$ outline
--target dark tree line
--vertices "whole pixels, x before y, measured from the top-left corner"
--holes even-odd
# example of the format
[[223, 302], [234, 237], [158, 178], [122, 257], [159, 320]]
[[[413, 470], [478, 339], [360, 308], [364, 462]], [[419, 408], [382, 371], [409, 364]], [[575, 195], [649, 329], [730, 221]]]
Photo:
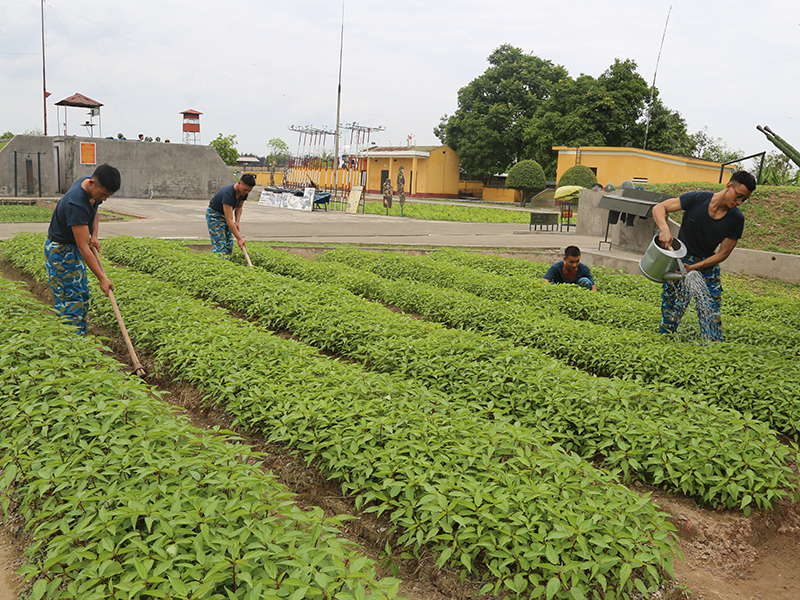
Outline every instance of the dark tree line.
[[[434, 132], [441, 141], [459, 154], [462, 168], [468, 175], [486, 181], [493, 175], [505, 171], [521, 160], [532, 159], [538, 162], [549, 177], [555, 177], [557, 158], [553, 146], [582, 146], [643, 147], [651, 88], [636, 71], [634, 60], [617, 60], [597, 78], [584, 74], [572, 79], [565, 68], [509, 45], [502, 45], [488, 57], [489, 69], [458, 91], [458, 108], [453, 115], [444, 115]], [[690, 136], [680, 113], [664, 106], [655, 90], [649, 129], [647, 133], [647, 149], [657, 151], [716, 159], [708, 154], [708, 134], [704, 131]], [[728, 150], [724, 145], [716, 143], [715, 150]]]

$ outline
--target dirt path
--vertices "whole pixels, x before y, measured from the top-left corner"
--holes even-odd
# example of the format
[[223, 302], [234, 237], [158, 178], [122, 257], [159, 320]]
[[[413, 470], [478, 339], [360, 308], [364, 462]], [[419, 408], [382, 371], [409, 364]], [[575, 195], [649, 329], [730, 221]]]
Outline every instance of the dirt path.
[[[755, 512], [746, 518], [741, 513], [697, 508], [692, 500], [645, 486], [632, 486], [639, 493], [650, 492], [661, 509], [670, 514], [679, 531], [680, 549], [686, 560], [676, 559], [675, 570], [677, 587], [663, 592], [651, 600], [800, 600], [800, 504], [785, 502], [771, 511]], [[379, 562], [387, 539], [391, 541], [391, 527], [389, 521], [356, 511], [352, 498], [342, 496], [340, 488], [312, 466], [280, 447], [266, 443], [262, 437], [239, 431], [245, 441], [267, 456], [262, 468], [274, 472], [297, 496], [297, 504], [302, 507], [321, 506], [328, 515], [348, 513], [356, 517], [346, 523], [342, 535], [362, 547], [365, 553]], [[398, 561], [403, 584], [399, 593], [410, 600], [463, 600], [475, 598], [479, 583], [459, 584], [457, 574], [436, 569], [431, 556], [415, 561]], [[148, 375], [148, 382], [165, 392], [164, 400], [185, 410], [188, 417], [197, 428], [207, 429], [217, 425], [228, 429], [232, 428], [223, 412], [210, 408], [196, 389], [164, 376]], [[20, 578], [14, 574], [20, 563], [21, 551], [9, 523], [0, 527], [0, 600], [18, 600]], [[93, 330], [94, 334], [109, 338], [110, 349], [127, 371], [133, 371], [122, 339], [106, 330]], [[27, 281], [35, 295], [46, 302], [50, 294], [42, 284], [34, 285], [17, 271], [0, 261], [0, 273], [5, 278]], [[149, 374], [157, 373], [151, 358], [137, 348], [140, 360]], [[391, 575], [387, 568], [381, 570], [383, 576]]]
[[18, 600], [19, 586], [22, 579], [14, 573], [21, 564], [20, 553], [13, 543], [12, 538], [7, 532], [5, 525], [0, 528], [0, 600]]

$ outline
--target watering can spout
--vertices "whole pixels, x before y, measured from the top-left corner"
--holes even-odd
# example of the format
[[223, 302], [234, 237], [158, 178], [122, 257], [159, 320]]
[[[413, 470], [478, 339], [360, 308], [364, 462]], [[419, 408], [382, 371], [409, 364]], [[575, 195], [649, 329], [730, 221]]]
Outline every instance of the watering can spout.
[[671, 281], [679, 281], [685, 278], [685, 274], [678, 272], [672, 273], [666, 273], [662, 276], [664, 280]]

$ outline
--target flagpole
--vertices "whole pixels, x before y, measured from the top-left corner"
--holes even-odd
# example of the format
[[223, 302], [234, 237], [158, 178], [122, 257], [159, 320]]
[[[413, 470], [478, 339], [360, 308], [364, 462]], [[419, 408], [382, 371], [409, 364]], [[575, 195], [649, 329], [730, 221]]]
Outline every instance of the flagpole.
[[45, 61], [45, 41], [44, 18], [44, 0], [41, 0], [41, 28], [42, 50], [42, 61], [43, 83], [43, 104], [44, 126], [44, 135], [47, 136], [47, 109], [46, 107], [48, 94], [46, 90]]
[[338, 80], [337, 107], [335, 139], [334, 144], [334, 198], [338, 197], [338, 182], [339, 160], [339, 145], [340, 123], [341, 89], [342, 60], [343, 50], [344, 16], [344, 0], [342, 1], [342, 20], [340, 42], [340, 54]]

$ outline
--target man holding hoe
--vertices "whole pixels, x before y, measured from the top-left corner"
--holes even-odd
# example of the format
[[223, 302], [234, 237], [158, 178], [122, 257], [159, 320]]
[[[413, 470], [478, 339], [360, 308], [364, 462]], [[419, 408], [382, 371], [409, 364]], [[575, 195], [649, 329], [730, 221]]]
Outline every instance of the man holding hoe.
[[233, 238], [235, 238], [239, 247], [244, 251], [246, 243], [240, 233], [239, 226], [244, 202], [255, 185], [255, 176], [251, 174], [243, 174], [240, 180], [219, 190], [212, 198], [206, 212], [206, 219], [214, 253], [225, 259], [230, 259], [233, 247]]
[[79, 178], [58, 202], [52, 216], [45, 245], [45, 260], [49, 283], [56, 311], [77, 328], [78, 335], [85, 335], [88, 331], [87, 321], [90, 297], [86, 269], [87, 265], [97, 278], [101, 289], [107, 297], [114, 287], [91, 250], [100, 248], [98, 229], [98, 207], [121, 187], [120, 172], [113, 166], [104, 164], [97, 167], [92, 175]]

